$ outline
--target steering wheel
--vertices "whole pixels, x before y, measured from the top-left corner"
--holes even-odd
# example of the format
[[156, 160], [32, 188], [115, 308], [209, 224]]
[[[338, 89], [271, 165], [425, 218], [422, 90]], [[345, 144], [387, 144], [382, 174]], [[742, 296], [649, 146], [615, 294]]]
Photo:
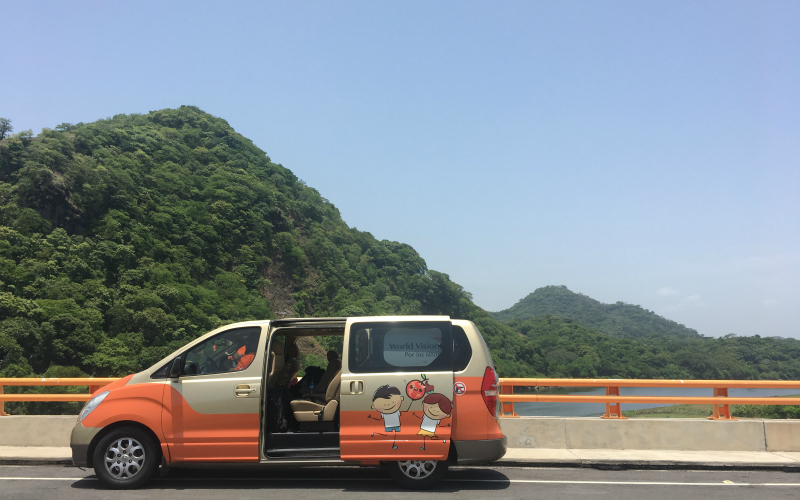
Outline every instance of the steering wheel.
[[218, 367], [214, 360], [207, 356], [203, 367], [201, 371], [201, 373], [211, 373], [219, 371]]

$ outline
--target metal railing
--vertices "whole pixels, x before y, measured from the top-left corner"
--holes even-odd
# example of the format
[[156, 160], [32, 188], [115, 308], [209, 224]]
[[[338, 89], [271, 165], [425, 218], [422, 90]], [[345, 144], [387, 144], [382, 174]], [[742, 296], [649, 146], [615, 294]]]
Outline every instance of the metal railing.
[[[731, 417], [729, 405], [800, 405], [800, 398], [784, 397], [728, 397], [728, 389], [735, 388], [795, 389], [800, 390], [800, 381], [726, 380], [661, 380], [639, 379], [551, 379], [499, 378], [498, 397], [502, 405], [501, 417], [519, 417], [514, 410], [514, 402], [525, 402], [605, 403], [607, 412], [601, 418], [624, 419], [620, 404], [705, 404], [712, 405], [712, 420], [736, 420]], [[120, 378], [0, 378], [0, 416], [6, 415], [4, 407], [5, 401], [48, 402], [88, 401], [92, 393]], [[620, 387], [712, 388], [712, 395], [707, 397], [689, 396], [620, 396]], [[514, 387], [605, 387], [606, 395], [513, 394]], [[89, 388], [88, 393], [40, 394], [4, 394], [4, 386], [85, 386]]]
[[[728, 389], [735, 388], [796, 389], [800, 392], [800, 381], [728, 380], [662, 380], [640, 379], [548, 379], [500, 378], [498, 385], [498, 398], [502, 405], [501, 417], [519, 417], [514, 410], [514, 402], [606, 403], [606, 412], [601, 418], [612, 419], [624, 419], [621, 408], [621, 403], [638, 404], [712, 404], [712, 420], [736, 420], [731, 417], [729, 405], [800, 405], [800, 397], [728, 397]], [[621, 387], [709, 388], [713, 390], [712, 395], [707, 397], [689, 396], [621, 396], [619, 391]], [[605, 387], [606, 395], [514, 394], [513, 387]]]
[[[88, 401], [93, 393], [102, 387], [115, 381], [120, 378], [0, 378], [0, 416], [6, 416], [5, 407], [5, 401], [39, 402], [43, 401], [56, 402]], [[40, 394], [31, 393], [15, 394], [6, 394], [3, 389], [7, 386], [87, 386], [89, 389], [88, 393]]]

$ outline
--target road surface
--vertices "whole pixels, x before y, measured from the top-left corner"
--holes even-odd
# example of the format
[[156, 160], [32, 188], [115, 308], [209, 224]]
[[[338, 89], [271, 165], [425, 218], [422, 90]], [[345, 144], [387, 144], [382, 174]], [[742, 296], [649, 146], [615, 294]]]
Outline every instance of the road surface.
[[456, 467], [451, 469], [440, 489], [432, 492], [411, 492], [399, 489], [388, 477], [385, 472], [375, 468], [339, 467], [308, 469], [172, 469], [166, 477], [152, 480], [144, 490], [113, 492], [104, 490], [90, 469], [52, 466], [0, 466], [0, 499], [64, 499], [87, 500], [166, 498], [173, 500], [241, 500], [270, 498], [296, 500], [316, 499], [383, 500], [418, 498], [451, 500], [454, 492], [459, 500], [546, 499], [604, 498], [622, 500], [725, 499], [800, 499], [800, 473], [773, 471], [733, 471], [635, 470], [611, 471], [571, 468], [493, 467]]

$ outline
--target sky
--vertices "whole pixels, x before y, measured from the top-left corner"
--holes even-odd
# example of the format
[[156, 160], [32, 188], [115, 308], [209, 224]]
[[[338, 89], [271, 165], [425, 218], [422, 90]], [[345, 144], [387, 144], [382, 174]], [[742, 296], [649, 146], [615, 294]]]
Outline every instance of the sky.
[[562, 285], [608, 304], [619, 301], [639, 305], [712, 337], [725, 334], [800, 337], [800, 1], [442, 1], [166, 2], [0, 1], [0, 29], [5, 45], [0, 63], [0, 116], [9, 118], [17, 132], [180, 106], [193, 105], [224, 120], [334, 204], [351, 227], [413, 246], [433, 269], [446, 273], [488, 311], [504, 310], [541, 286]]

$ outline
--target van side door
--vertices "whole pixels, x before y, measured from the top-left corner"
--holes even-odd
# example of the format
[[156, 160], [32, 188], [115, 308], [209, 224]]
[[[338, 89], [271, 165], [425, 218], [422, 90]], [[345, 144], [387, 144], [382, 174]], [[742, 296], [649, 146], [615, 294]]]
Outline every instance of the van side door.
[[258, 461], [261, 384], [266, 337], [260, 326], [248, 326], [225, 330], [187, 349], [180, 354], [182, 369], [179, 377], [170, 379], [164, 393], [162, 423], [172, 462], [239, 462]]
[[385, 318], [348, 318], [345, 331], [340, 403], [340, 444], [342, 460], [365, 461], [393, 461], [419, 459], [444, 460], [448, 457], [453, 416], [453, 388], [451, 323], [448, 317], [421, 317], [401, 318], [396, 321]]

